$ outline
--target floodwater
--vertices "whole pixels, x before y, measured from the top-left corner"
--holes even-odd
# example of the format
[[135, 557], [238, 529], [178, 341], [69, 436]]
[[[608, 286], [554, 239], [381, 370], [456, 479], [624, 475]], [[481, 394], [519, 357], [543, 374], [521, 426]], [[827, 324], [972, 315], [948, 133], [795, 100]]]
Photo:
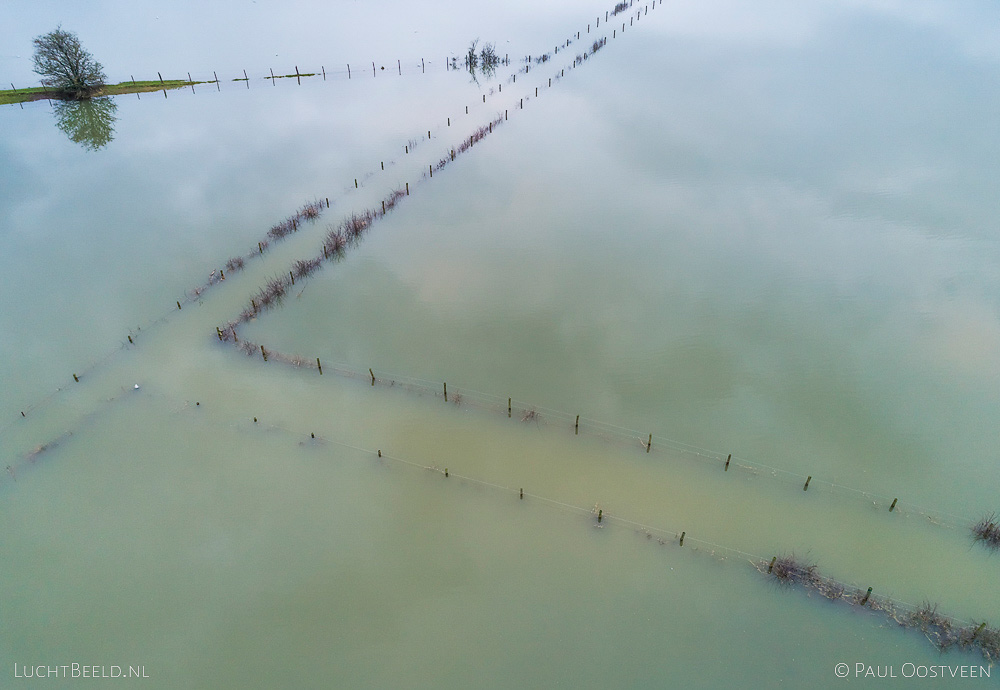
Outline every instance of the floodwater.
[[[93, 687], [691, 687], [990, 686], [994, 679], [907, 679], [908, 665], [987, 666], [971, 652], [939, 653], [921, 634], [849, 605], [773, 584], [749, 562], [793, 552], [849, 586], [910, 606], [929, 602], [961, 620], [1000, 622], [999, 557], [971, 543], [969, 524], [1000, 507], [996, 429], [1000, 421], [1000, 253], [996, 233], [1000, 55], [985, 29], [995, 11], [988, 4], [767, 3], [753, 11], [724, 1], [671, 3], [605, 23], [603, 5], [554, 4], [482, 10], [404, 4], [376, 18], [355, 3], [282, 13], [264, 3], [207, 16], [177, 43], [202, 73], [225, 67], [221, 84], [115, 99], [113, 138], [94, 148], [71, 141], [46, 102], [0, 108], [0, 465], [0, 679], [0, 687], [73, 687], [78, 678], [19, 679], [27, 666], [141, 667], [148, 678], [88, 680]], [[317, 253], [328, 226], [409, 183], [411, 193], [338, 262], [329, 263], [240, 330], [240, 337], [311, 363], [300, 368], [247, 355], [217, 339], [215, 327], [236, 318], [264, 282]], [[105, 37], [111, 61], [180, 77], [176, 53], [150, 40], [148, 51], [48, 10], [24, 10], [13, 24], [33, 36], [55, 24]], [[331, 199], [328, 211], [198, 296], [191, 291], [307, 201]], [[478, 37], [515, 56], [551, 52], [545, 64], [513, 63], [478, 83], [442, 63]], [[270, 25], [283, 73], [326, 68], [329, 78], [263, 80], [270, 67], [238, 37]], [[426, 169], [506, 110], [494, 132], [429, 178]], [[856, 677], [857, 664], [894, 669], [896, 680]], [[332, 67], [335, 62], [377, 60], [375, 76]], [[569, 66], [608, 28], [608, 44], [577, 67]], [[223, 21], [235, 22], [215, 45], [196, 38]], [[181, 22], [185, 9], [162, 10], [166, 27]], [[249, 84], [229, 81], [256, 58]], [[133, 31], [158, 31], [157, 20], [134, 20]], [[3, 55], [16, 84], [23, 63]]]

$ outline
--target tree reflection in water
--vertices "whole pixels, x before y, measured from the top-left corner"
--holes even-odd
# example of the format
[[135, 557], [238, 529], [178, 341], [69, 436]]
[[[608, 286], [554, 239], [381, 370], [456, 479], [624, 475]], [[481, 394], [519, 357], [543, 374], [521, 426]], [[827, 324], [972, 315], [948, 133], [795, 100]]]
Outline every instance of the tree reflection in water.
[[103, 147], [113, 139], [117, 107], [112, 98], [105, 97], [92, 99], [75, 101], [54, 101], [53, 107], [56, 118], [56, 126], [66, 134], [70, 140], [90, 150], [95, 151]]

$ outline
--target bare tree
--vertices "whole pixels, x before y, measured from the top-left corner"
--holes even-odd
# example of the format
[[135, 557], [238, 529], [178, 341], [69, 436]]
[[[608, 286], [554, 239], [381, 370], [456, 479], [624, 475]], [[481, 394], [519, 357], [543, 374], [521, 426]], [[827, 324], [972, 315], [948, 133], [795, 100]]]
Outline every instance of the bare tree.
[[106, 78], [101, 64], [95, 61], [88, 51], [83, 49], [76, 34], [58, 28], [50, 33], [37, 37], [33, 41], [35, 48], [33, 57], [34, 71], [43, 77], [42, 84], [60, 91], [67, 98], [78, 100], [90, 98], [104, 85]]

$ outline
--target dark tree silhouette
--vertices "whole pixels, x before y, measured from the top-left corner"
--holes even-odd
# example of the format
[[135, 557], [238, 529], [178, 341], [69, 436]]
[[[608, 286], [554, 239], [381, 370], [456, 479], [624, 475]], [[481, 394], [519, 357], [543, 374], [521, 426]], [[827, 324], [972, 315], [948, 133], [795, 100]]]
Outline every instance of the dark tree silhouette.
[[35, 48], [33, 59], [35, 72], [42, 76], [42, 84], [61, 92], [65, 98], [77, 100], [91, 98], [104, 84], [106, 78], [101, 64], [95, 61], [88, 51], [82, 47], [75, 33], [58, 28], [50, 33], [37, 37], [33, 41]]

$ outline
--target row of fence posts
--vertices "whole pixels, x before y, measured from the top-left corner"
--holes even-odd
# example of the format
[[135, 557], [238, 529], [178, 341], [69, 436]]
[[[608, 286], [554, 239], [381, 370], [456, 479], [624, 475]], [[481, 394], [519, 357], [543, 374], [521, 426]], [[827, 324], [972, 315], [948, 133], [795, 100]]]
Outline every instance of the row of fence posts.
[[[293, 75], [274, 75], [273, 68], [269, 68], [270, 76], [263, 79], [272, 79], [272, 85], [276, 85], [277, 78], [289, 78]], [[316, 76], [316, 73], [302, 74], [296, 64], [295, 69], [295, 78], [300, 86], [302, 76]], [[213, 70], [213, 81], [205, 83], [216, 83], [217, 90], [221, 91], [221, 83], [218, 77], [217, 72]], [[249, 90], [250, 84], [250, 80], [245, 69], [243, 69], [244, 79], [235, 78], [233, 81], [245, 81]], [[191, 88], [193, 93], [195, 83], [190, 72], [187, 72], [188, 80], [188, 84]], [[348, 79], [352, 79], [352, 71], [349, 63], [345, 63], [347, 70]], [[421, 72], [426, 73], [426, 63], [423, 57], [421, 59]], [[321, 75], [323, 80], [326, 81], [326, 76], [325, 65], [321, 65]], [[377, 77], [377, 71], [376, 62], [372, 61], [373, 77]], [[161, 85], [166, 85], [162, 75], [158, 70], [157, 74]], [[397, 58], [397, 72], [401, 76], [401, 60]], [[446, 56], [445, 61], [446, 71], [450, 70], [450, 59]], [[18, 90], [11, 81], [11, 88], [16, 94]], [[600, 27], [600, 18], [597, 16], [596, 27]], [[509, 62], [509, 55], [505, 55], [504, 63]], [[130, 79], [135, 86], [135, 80], [133, 75], [130, 75]], [[609, 16], [609, 12], [606, 12], [605, 22], [607, 23]], [[590, 34], [590, 23], [587, 26], [587, 33]], [[577, 32], [577, 39], [579, 40], [581, 36], [581, 32]], [[649, 6], [645, 6], [645, 13], [648, 14]], [[653, 0], [652, 6], [655, 10], [656, 4], [655, 0]], [[629, 25], [632, 25], [633, 18], [630, 17]], [[625, 27], [623, 22], [622, 31]], [[384, 64], [381, 69], [385, 70]], [[163, 92], [166, 97], [165, 88]], [[570, 43], [567, 41], [566, 46]]]
[[[302, 73], [296, 65], [294, 75], [274, 75], [273, 68], [269, 68], [270, 75], [263, 78], [272, 80], [272, 85], [276, 85], [277, 78], [289, 78], [294, 76], [300, 86], [302, 77], [314, 76], [318, 73]], [[213, 80], [198, 83], [213, 83], [217, 85], [217, 90], [221, 92], [221, 82], [215, 70], [213, 70]], [[244, 78], [235, 78], [231, 81], [244, 81], [249, 89], [250, 85], [250, 80], [245, 69], [243, 69]], [[193, 93], [195, 93], [195, 83], [190, 72], [187, 72], [188, 80], [187, 86], [191, 87]], [[426, 73], [425, 59], [421, 57], [421, 72]], [[321, 65], [321, 78], [326, 81], [325, 65]], [[165, 87], [165, 81], [158, 70], [157, 75], [161, 85]], [[401, 60], [397, 58], [397, 66], [398, 74], [401, 75]], [[352, 74], [350, 64], [346, 63], [349, 80]], [[17, 87], [11, 82], [11, 89], [15, 94], [19, 93]], [[373, 76], [377, 76], [376, 64], [373, 60]], [[130, 75], [130, 80], [135, 87], [136, 83], [134, 75]], [[163, 92], [166, 98], [166, 91], [164, 87]], [[40, 82], [43, 89], [46, 85]], [[448, 69], [447, 58], [445, 64]], [[382, 70], [386, 69], [383, 65]]]
[[[651, 453], [653, 434], [649, 433], [646, 441], [643, 445], [647, 454]], [[368, 368], [371, 386], [375, 386], [377, 379], [372, 368]], [[447, 383], [443, 381], [442, 386], [443, 400], [448, 403], [448, 394]], [[574, 425], [574, 435], [579, 435], [580, 415], [576, 415]], [[728, 472], [732, 458], [731, 452], [724, 462], [724, 472]], [[889, 512], [894, 512], [899, 500], [898, 497], [894, 497], [889, 507]], [[508, 418], [512, 418], [512, 398], [508, 396], [508, 404], [507, 408]], [[809, 486], [813, 477], [809, 474], [803, 486], [803, 491], [808, 491]], [[318, 356], [316, 362], [320, 375], [322, 375], [322, 367]], [[267, 355], [262, 345], [261, 352], [265, 361], [267, 361]], [[683, 535], [680, 542], [683, 543]], [[221, 340], [221, 331], [219, 335]]]

